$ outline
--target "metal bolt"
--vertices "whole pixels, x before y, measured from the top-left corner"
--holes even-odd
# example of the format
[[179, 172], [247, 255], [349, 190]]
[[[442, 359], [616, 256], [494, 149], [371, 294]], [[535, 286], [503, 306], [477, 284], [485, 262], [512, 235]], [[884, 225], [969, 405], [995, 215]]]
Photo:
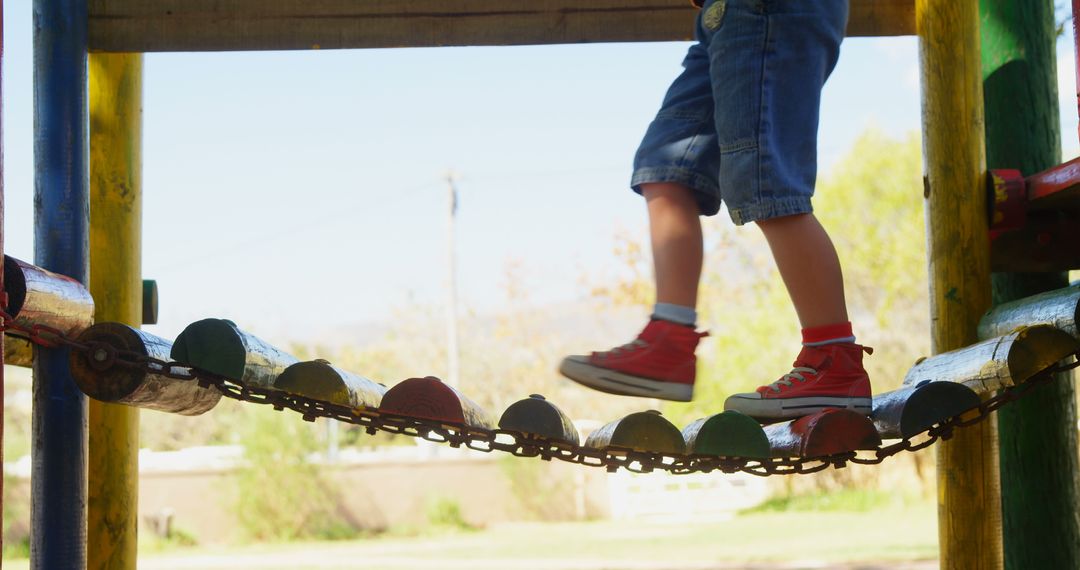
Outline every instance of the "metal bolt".
[[105, 362], [108, 358], [109, 355], [107, 350], [100, 348], [93, 351], [93, 359], [98, 362]]

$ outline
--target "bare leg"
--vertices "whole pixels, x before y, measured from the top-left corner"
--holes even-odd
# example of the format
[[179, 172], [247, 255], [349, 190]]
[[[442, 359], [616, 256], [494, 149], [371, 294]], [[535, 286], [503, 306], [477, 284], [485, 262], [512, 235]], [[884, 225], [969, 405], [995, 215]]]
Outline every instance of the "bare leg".
[[642, 191], [647, 203], [657, 291], [657, 302], [673, 304], [692, 308], [696, 306], [698, 288], [703, 262], [703, 241], [699, 210], [691, 189], [678, 184], [666, 183], [642, 184]]
[[802, 214], [765, 220], [757, 222], [768, 242], [803, 329], [849, 321], [846, 307], [842, 271], [836, 251], [827, 233], [813, 214]]

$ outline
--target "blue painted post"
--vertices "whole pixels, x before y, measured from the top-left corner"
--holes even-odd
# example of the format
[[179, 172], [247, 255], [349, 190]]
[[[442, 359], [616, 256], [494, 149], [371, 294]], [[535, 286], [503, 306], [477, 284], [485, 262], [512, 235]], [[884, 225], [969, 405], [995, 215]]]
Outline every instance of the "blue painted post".
[[[87, 8], [86, 0], [33, 0], [34, 49], [35, 258], [34, 264], [88, 284], [88, 215]], [[70, 375], [67, 349], [41, 349], [34, 361], [31, 538], [31, 569], [84, 569], [86, 564], [87, 402]]]

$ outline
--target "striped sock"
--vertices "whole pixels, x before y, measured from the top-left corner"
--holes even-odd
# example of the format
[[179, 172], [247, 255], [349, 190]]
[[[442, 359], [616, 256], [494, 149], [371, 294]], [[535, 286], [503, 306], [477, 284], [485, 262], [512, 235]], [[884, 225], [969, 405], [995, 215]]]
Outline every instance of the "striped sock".
[[683, 306], [669, 303], [658, 303], [655, 304], [652, 318], [667, 321], [686, 326], [692, 327], [696, 326], [697, 311], [692, 307]]
[[854, 343], [856, 339], [853, 333], [851, 322], [845, 322], [802, 329], [803, 346], [821, 346], [830, 344], [847, 343]]

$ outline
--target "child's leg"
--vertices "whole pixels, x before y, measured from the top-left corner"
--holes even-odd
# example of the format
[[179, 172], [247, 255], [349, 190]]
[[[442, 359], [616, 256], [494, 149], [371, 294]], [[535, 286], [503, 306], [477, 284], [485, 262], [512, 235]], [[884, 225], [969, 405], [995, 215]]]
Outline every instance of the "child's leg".
[[698, 205], [691, 189], [677, 183], [647, 183], [640, 186], [647, 203], [657, 292], [657, 303], [665, 303], [695, 309], [703, 259], [703, 240]]
[[697, 294], [703, 259], [702, 229], [699, 217], [700, 206], [692, 188], [673, 182], [645, 182], [639, 187], [647, 202], [657, 290], [657, 301], [652, 319], [633, 342], [605, 351], [567, 357], [559, 367], [562, 374], [584, 385], [610, 393], [684, 401], [691, 400], [696, 372], [695, 348], [703, 334], [694, 331]]
[[827, 233], [813, 214], [802, 214], [757, 221], [765, 236], [803, 328], [807, 329], [847, 322], [848, 318], [845, 301], [842, 271], [836, 251]]

